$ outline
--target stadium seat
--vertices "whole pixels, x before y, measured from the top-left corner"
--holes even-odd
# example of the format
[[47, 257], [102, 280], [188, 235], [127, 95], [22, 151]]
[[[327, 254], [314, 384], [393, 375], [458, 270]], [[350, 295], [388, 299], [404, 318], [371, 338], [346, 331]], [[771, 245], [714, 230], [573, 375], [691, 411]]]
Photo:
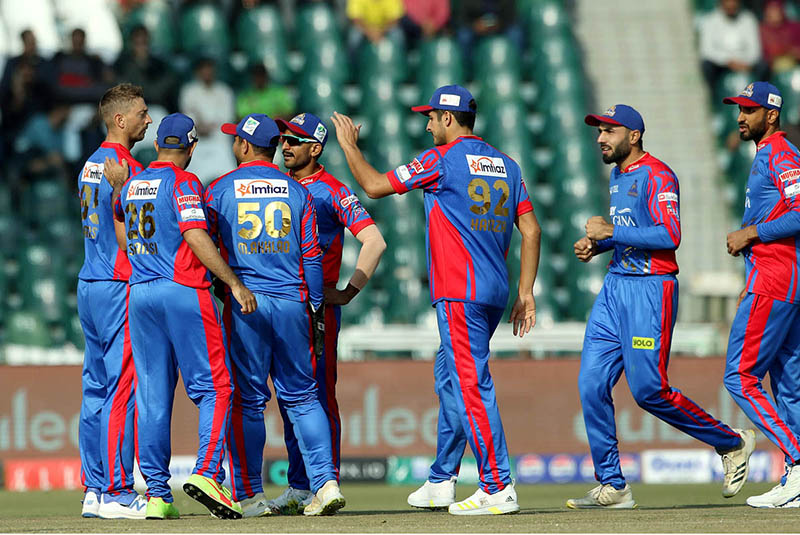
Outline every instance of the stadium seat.
[[295, 26], [295, 42], [305, 54], [317, 48], [321, 39], [331, 39], [338, 42], [342, 42], [335, 14], [331, 5], [326, 2], [310, 2], [299, 8]]
[[774, 83], [780, 91], [783, 99], [781, 115], [781, 122], [791, 124], [798, 124], [800, 121], [800, 68], [796, 68], [776, 74], [772, 78]]
[[298, 85], [299, 98], [297, 108], [305, 111], [309, 111], [326, 120], [330, 117], [333, 111], [342, 111], [346, 109], [345, 103], [341, 94], [341, 88], [337, 81], [326, 74], [311, 72], [306, 72], [300, 79]]
[[135, 26], [142, 25], [148, 29], [150, 36], [150, 46], [154, 53], [165, 56], [169, 55], [176, 49], [176, 32], [173, 14], [167, 2], [151, 1], [141, 4], [127, 15], [123, 23], [123, 28], [126, 38]]
[[406, 114], [397, 107], [386, 109], [376, 115], [365, 118], [367, 130], [364, 137], [365, 147], [369, 155], [368, 160], [382, 170], [393, 169], [410, 161], [414, 156], [410, 141], [405, 130], [405, 124]]
[[509, 39], [502, 35], [498, 35], [481, 39], [475, 48], [473, 62], [473, 70], [474, 78], [485, 82], [501, 73], [508, 72], [520, 79], [520, 53]]
[[278, 7], [275, 5], [264, 4], [242, 11], [236, 25], [237, 45], [244, 52], [251, 63], [264, 63], [268, 70], [271, 79], [278, 83], [283, 84], [290, 82], [292, 77], [287, 64], [287, 49], [285, 37]]
[[386, 38], [377, 43], [363, 42], [358, 51], [357, 76], [360, 81], [374, 77], [385, 77], [396, 83], [402, 82], [406, 76], [406, 52], [403, 42]]
[[339, 41], [328, 36], [321, 36], [316, 46], [304, 52], [305, 61], [304, 66], [299, 76], [304, 76], [313, 73], [320, 75], [324, 75], [336, 81], [337, 85], [347, 82], [350, 78], [350, 62], [343, 44]]
[[23, 192], [22, 209], [30, 227], [38, 228], [51, 222], [45, 221], [41, 216], [46, 213], [50, 217], [57, 217], [62, 218], [77, 215], [78, 199], [74, 196], [68, 194], [66, 187], [61, 180], [55, 179], [51, 180], [38, 180], [29, 185]]
[[417, 84], [419, 102], [426, 102], [437, 88], [445, 85], [458, 84], [463, 85], [466, 81], [462, 54], [457, 44], [451, 37], [441, 37], [419, 43], [419, 55], [420, 59], [418, 67], [413, 74]]
[[43, 318], [34, 312], [26, 311], [18, 311], [10, 314], [6, 323], [5, 340], [8, 344], [27, 345], [42, 347], [51, 347], [54, 343], [49, 329]]
[[209, 57], [226, 62], [230, 49], [230, 38], [224, 14], [220, 8], [214, 4], [208, 4], [202, 3], [185, 8], [181, 13], [179, 21], [182, 50], [192, 58]]

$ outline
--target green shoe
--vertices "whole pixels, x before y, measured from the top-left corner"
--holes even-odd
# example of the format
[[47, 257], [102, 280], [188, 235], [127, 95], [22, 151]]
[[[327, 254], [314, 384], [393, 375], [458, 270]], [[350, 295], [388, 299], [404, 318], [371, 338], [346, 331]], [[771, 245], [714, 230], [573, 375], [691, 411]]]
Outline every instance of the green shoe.
[[158, 520], [171, 519], [177, 519], [181, 517], [178, 510], [173, 503], [164, 501], [163, 498], [157, 497], [153, 497], [148, 500], [146, 511], [146, 519], [154, 519]]
[[202, 504], [215, 516], [224, 519], [242, 519], [242, 509], [239, 503], [235, 502], [232, 498], [230, 491], [220, 485], [213, 479], [197, 474], [192, 474], [183, 485], [183, 490], [192, 498], [198, 501]]

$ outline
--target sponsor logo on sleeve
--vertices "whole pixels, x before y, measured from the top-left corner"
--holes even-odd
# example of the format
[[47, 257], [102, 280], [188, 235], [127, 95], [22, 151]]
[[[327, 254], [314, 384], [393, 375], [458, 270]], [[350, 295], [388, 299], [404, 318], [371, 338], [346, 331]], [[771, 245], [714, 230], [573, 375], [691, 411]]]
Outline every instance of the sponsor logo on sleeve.
[[424, 171], [424, 167], [422, 163], [416, 158], [408, 165], [413, 173], [421, 173]]
[[356, 195], [352, 194], [342, 199], [341, 198], [340, 204], [342, 208], [346, 208], [352, 204], [358, 203], [358, 199]]
[[780, 173], [779, 177], [782, 182], [784, 182], [796, 179], [800, 177], [800, 169], [791, 169]]
[[609, 188], [609, 193], [611, 194], [618, 193], [619, 189], [619, 185], [614, 185]]
[[632, 345], [633, 349], [655, 349], [655, 342], [654, 338], [647, 337], [643, 337], [633, 336], [632, 339]]
[[461, 98], [459, 95], [442, 93], [440, 96], [439, 101], [439, 105], [448, 106], [459, 106]]
[[243, 131], [251, 135], [252, 135], [260, 124], [261, 122], [251, 117], [250, 116], [242, 127]]
[[190, 195], [182, 195], [177, 197], [177, 203], [180, 205], [201, 205], [201, 197], [198, 195], [188, 194]]
[[82, 171], [81, 176], [81, 181], [86, 182], [99, 184], [103, 176], [104, 170], [104, 165], [100, 163], [87, 162]]
[[197, 207], [192, 207], [180, 211], [182, 221], [200, 221], [205, 220], [205, 216], [204, 212], [201, 208]]
[[280, 197], [289, 198], [288, 184], [287, 180], [279, 179], [238, 179], [234, 180], [235, 198], [238, 199], [264, 198]]
[[658, 202], [678, 202], [678, 195], [673, 192], [664, 192], [658, 194]]
[[786, 197], [793, 197], [799, 194], [800, 192], [800, 182], [797, 182], [786, 187], [784, 190]]
[[467, 154], [466, 157], [470, 173], [470, 174], [475, 175], [501, 177], [507, 177], [505, 162], [502, 158]]
[[395, 171], [397, 178], [403, 183], [410, 179], [411, 175], [409, 168], [411, 166], [404, 165], [400, 165]]
[[141, 200], [156, 199], [158, 191], [162, 179], [156, 179], [154, 180], [131, 180], [129, 185], [126, 200]]

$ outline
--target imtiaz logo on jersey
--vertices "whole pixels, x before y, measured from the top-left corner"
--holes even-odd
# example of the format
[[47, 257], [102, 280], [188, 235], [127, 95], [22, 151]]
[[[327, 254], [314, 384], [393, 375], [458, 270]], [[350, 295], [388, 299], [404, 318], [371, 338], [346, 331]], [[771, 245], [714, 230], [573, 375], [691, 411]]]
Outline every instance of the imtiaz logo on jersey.
[[104, 173], [104, 166], [105, 165], [91, 162], [87, 162], [83, 169], [81, 176], [81, 180], [84, 182], [94, 183], [98, 184], [100, 183]]
[[475, 175], [503, 177], [507, 177], [504, 159], [500, 158], [485, 156], [480, 156], [467, 154], [466, 157], [468, 165], [470, 170], [470, 174]]
[[127, 200], [138, 200], [155, 199], [157, 195], [159, 187], [160, 187], [161, 179], [156, 179], [154, 180], [132, 180], [129, 185], [128, 189]]
[[655, 349], [655, 342], [654, 338], [642, 337], [638, 337], [634, 336], [632, 339], [632, 347], [635, 349]]
[[235, 194], [235, 198], [239, 199], [256, 198], [282, 197], [289, 198], [288, 184], [287, 180], [279, 179], [240, 179], [234, 180]]

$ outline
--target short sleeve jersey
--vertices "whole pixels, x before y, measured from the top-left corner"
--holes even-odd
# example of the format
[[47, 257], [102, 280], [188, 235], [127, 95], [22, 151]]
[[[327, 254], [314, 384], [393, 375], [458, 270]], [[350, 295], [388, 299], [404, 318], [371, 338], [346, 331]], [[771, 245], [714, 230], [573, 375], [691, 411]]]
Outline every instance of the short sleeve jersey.
[[433, 303], [443, 300], [465, 301], [501, 308], [506, 306], [508, 294], [508, 275], [505, 262], [516, 218], [533, 210], [519, 167], [512, 159], [476, 136], [461, 136], [452, 142], [423, 152], [410, 163], [386, 174], [395, 192], [402, 194], [414, 189], [423, 189], [426, 215], [426, 239], [430, 289]]
[[[792, 211], [800, 212], [800, 155], [797, 148], [785, 138], [785, 132], [776, 132], [759, 143], [747, 184], [745, 206], [742, 227], [773, 221]], [[746, 274], [746, 287], [748, 291], [790, 303], [800, 303], [800, 296], [798, 266], [800, 262], [800, 235], [795, 235], [767, 242], [758, 241], [744, 251]]]
[[344, 238], [345, 227], [355, 236], [364, 228], [375, 223], [357, 197], [349, 187], [339, 181], [321, 166], [318, 172], [297, 181], [308, 189], [312, 196], [317, 215], [317, 222], [320, 246], [323, 252], [322, 264], [323, 268], [323, 281], [325, 286], [335, 286], [339, 280]]
[[681, 240], [681, 231], [679, 209], [679, 185], [676, 175], [666, 164], [646, 152], [644, 156], [624, 169], [615, 166], [610, 173], [610, 218], [615, 227], [613, 256], [609, 264], [609, 272], [624, 275], [654, 275], [677, 274], [678, 268], [675, 252]]
[[[309, 290], [304, 269], [304, 262], [320, 262], [321, 256], [316, 228], [316, 217], [311, 196], [307, 189], [280, 171], [276, 165], [265, 161], [242, 163], [238, 168], [212, 182], [206, 190], [205, 197], [212, 236], [217, 237], [221, 254], [244, 284], [253, 291], [276, 297], [303, 302], [309, 299]], [[321, 292], [321, 269], [318, 265], [319, 288], [315, 291]]]
[[183, 232], [196, 228], [208, 231], [204, 212], [202, 184], [196, 176], [176, 166], [170, 162], [155, 161], [141, 173], [133, 177], [123, 186], [120, 197], [115, 206], [115, 215], [117, 219], [125, 222], [127, 250], [132, 266], [130, 285], [164, 278], [189, 287], [198, 288], [209, 288], [211, 283], [209, 273], [183, 238]]
[[130, 175], [135, 175], [142, 171], [142, 165], [133, 158], [127, 148], [117, 143], [103, 142], [100, 146], [87, 160], [78, 177], [78, 189], [80, 200], [85, 252], [84, 263], [78, 275], [79, 279], [86, 281], [101, 281], [112, 280], [127, 281], [131, 273], [131, 267], [126, 253], [119, 248], [114, 228], [114, 219], [112, 201], [112, 186], [104, 176], [104, 161], [109, 157], [119, 162], [128, 161]]

